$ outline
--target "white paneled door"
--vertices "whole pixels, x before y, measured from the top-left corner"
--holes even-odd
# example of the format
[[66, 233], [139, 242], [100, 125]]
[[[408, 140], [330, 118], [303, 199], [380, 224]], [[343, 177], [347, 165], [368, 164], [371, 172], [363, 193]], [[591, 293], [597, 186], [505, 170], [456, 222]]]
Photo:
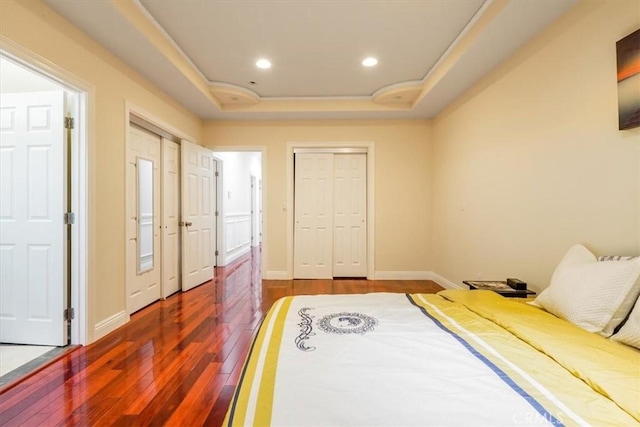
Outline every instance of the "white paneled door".
[[65, 200], [64, 99], [63, 91], [13, 94], [3, 93], [0, 99], [0, 342], [62, 346], [67, 344], [67, 329], [63, 314], [66, 303], [66, 228], [64, 224]]
[[[160, 259], [160, 163], [161, 137], [131, 125], [127, 146], [127, 169], [126, 176], [127, 180], [126, 221], [127, 249], [126, 253], [127, 303], [127, 309], [130, 314], [161, 298], [160, 279]], [[148, 180], [141, 172], [141, 165], [149, 168]]]
[[162, 296], [166, 297], [180, 290], [181, 285], [180, 264], [180, 229], [179, 225], [180, 217], [180, 145], [172, 141], [162, 138], [162, 147], [163, 168], [162, 175], [162, 190], [163, 194], [162, 205], [162, 257], [163, 261], [162, 268]]
[[367, 155], [362, 153], [303, 152], [295, 154], [294, 179], [294, 278], [304, 278], [315, 279], [339, 277], [367, 277]]
[[297, 153], [295, 157], [294, 197], [295, 201], [294, 252], [294, 278], [333, 278], [332, 252], [333, 240], [333, 197], [332, 193], [333, 179], [333, 161], [334, 155], [330, 153]]
[[366, 154], [360, 153], [356, 154], [335, 154], [334, 161], [334, 180], [333, 193], [334, 197], [333, 210], [333, 224], [334, 228], [333, 239], [333, 277], [366, 277], [367, 273], [366, 255], [367, 251], [366, 225], [367, 219], [366, 208], [367, 204], [366, 195]]
[[183, 225], [182, 232], [182, 289], [186, 291], [214, 278], [214, 255], [216, 238], [215, 227], [215, 212], [214, 208], [216, 197], [215, 172], [215, 162], [212, 152], [205, 148], [183, 140], [181, 144], [182, 206], [181, 220]]

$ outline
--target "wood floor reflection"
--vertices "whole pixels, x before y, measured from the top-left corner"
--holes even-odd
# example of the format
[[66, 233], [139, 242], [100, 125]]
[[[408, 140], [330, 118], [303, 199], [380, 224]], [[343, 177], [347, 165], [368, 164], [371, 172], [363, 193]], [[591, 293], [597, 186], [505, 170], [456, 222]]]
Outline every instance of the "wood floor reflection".
[[215, 281], [204, 284], [188, 292], [176, 294], [163, 301], [159, 301], [133, 314], [129, 323], [93, 344], [74, 351], [39, 372], [0, 394], [0, 426], [39, 426], [44, 425], [130, 426], [134, 425], [219, 426], [222, 422], [240, 374], [243, 362], [253, 337], [266, 311], [278, 298], [289, 295], [382, 292], [434, 293], [443, 288], [429, 281], [304, 280], [280, 281], [261, 280], [259, 249], [254, 251], [227, 267], [217, 269]]

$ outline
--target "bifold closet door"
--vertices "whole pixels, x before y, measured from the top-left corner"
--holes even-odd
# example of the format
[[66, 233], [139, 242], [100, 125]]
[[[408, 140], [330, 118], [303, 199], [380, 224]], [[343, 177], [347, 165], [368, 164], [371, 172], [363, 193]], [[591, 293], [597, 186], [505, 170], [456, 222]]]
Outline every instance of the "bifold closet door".
[[[160, 181], [161, 137], [132, 125], [130, 128], [127, 146], [127, 188], [126, 213], [127, 225], [126, 278], [127, 304], [128, 314], [133, 313], [161, 298], [160, 284], [161, 280], [160, 233]], [[143, 176], [141, 169], [143, 165], [148, 169], [148, 175]]]
[[181, 246], [179, 221], [181, 213], [180, 184], [180, 145], [163, 137], [162, 142], [162, 164], [163, 168], [162, 175], [162, 288], [163, 299], [167, 297], [181, 289], [180, 256]]
[[295, 158], [295, 169], [294, 190], [295, 208], [294, 241], [294, 278], [333, 278], [333, 270], [332, 254], [333, 246], [333, 153], [296, 153]]
[[367, 216], [366, 183], [367, 179], [366, 168], [366, 154], [360, 153], [356, 154], [334, 154], [333, 207], [334, 216], [333, 221], [334, 228], [333, 237], [333, 277], [367, 277], [366, 255], [367, 251]]
[[183, 226], [182, 235], [182, 286], [183, 292], [189, 290], [214, 278], [214, 256], [216, 237], [214, 203], [216, 199], [215, 168], [216, 164], [211, 151], [193, 143], [183, 140], [181, 144], [181, 190], [182, 206], [181, 221]]

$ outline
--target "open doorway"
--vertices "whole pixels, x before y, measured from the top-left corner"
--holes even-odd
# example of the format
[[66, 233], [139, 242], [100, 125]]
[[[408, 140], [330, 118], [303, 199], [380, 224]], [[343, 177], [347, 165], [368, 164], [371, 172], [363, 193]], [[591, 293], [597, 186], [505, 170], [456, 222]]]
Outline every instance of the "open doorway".
[[86, 93], [76, 90], [61, 79], [49, 76], [11, 55], [0, 51], [0, 387], [24, 375], [62, 353], [69, 344], [82, 344], [85, 340], [84, 314], [87, 308], [81, 303], [85, 294], [86, 251], [81, 249], [86, 241], [86, 178], [85, 174]]
[[218, 151], [214, 149], [216, 157], [221, 164], [221, 193], [219, 199], [219, 217], [220, 229], [218, 266], [225, 266], [242, 256], [250, 252], [252, 248], [260, 248], [262, 243], [262, 199], [263, 151]]

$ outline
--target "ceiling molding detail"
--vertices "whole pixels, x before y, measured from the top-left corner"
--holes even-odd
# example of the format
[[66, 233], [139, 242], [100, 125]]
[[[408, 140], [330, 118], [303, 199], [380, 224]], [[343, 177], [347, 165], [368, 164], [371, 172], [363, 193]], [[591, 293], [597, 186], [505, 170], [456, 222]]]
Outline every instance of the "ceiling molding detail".
[[302, 112], [325, 111], [381, 111], [402, 109], [412, 110], [418, 103], [466, 50], [472, 45], [474, 40], [491, 22], [510, 0], [493, 1], [487, 0], [472, 18], [452, 44], [420, 83], [413, 82], [398, 82], [378, 90], [373, 95], [356, 100], [351, 97], [347, 99], [336, 97], [308, 97], [284, 98], [263, 97], [245, 88], [224, 82], [209, 82], [186, 54], [138, 0], [110, 0], [119, 11], [152, 43], [161, 51], [166, 58], [200, 89], [204, 91], [203, 83], [208, 87], [208, 94], [219, 110], [240, 112], [245, 111]]
[[[274, 61], [274, 67], [268, 71], [251, 69], [256, 61], [250, 61], [251, 52], [227, 50], [221, 53], [234, 52], [229, 59], [233, 63], [236, 56], [241, 56], [245, 74], [249, 71], [256, 75], [257, 84], [249, 88], [231, 82], [211, 81], [186, 52], [192, 52], [194, 45], [181, 46], [160, 22], [165, 22], [169, 12], [179, 13], [174, 4], [164, 4], [170, 9], [162, 9], [162, 3], [154, 4], [152, 10], [164, 19], [157, 20], [140, 0], [111, 0], [97, 3], [78, 0], [42, 0], [106, 46], [135, 69], [204, 119], [321, 118], [431, 118], [517, 49], [580, 0], [557, 0], [553, 2], [524, 2], [517, 0], [477, 0], [473, 3], [453, 5], [446, 1], [430, 3], [431, 7], [457, 20], [455, 26], [434, 20], [429, 14], [433, 9], [412, 9], [416, 4], [411, 2], [384, 3], [384, 7], [399, 7], [405, 17], [421, 28], [422, 20], [427, 18], [442, 27], [429, 33], [439, 38], [436, 45], [441, 46], [434, 57], [430, 39], [420, 43], [414, 36], [410, 49], [404, 49], [402, 59], [412, 52], [420, 56], [422, 48], [431, 49], [427, 68], [419, 80], [393, 81], [369, 93], [356, 96], [341, 92], [319, 96], [261, 96], [269, 85], [269, 79], [281, 79], [278, 84], [289, 83], [282, 80], [283, 68], [291, 75], [290, 65]], [[394, 70], [398, 65], [382, 56], [378, 66], [363, 71], [356, 57], [348, 83], [355, 85], [362, 79]], [[315, 2], [313, 7], [324, 13], [339, 11], [355, 14], [362, 11], [362, 3], [345, 0], [341, 2]], [[220, 10], [227, 13], [257, 13], [239, 3], [223, 4], [203, 3], [201, 17], [205, 11]], [[282, 23], [284, 18], [274, 16], [284, 7], [282, 2], [263, 2], [261, 11]], [[346, 57], [339, 43], [327, 51], [344, 67]], [[383, 24], [405, 35], [404, 23], [389, 19]], [[293, 38], [290, 45], [270, 45], [275, 55], [289, 48], [299, 47]], [[323, 83], [325, 76], [320, 68], [308, 81]], [[293, 34], [300, 29], [293, 25], [292, 29], [280, 28], [280, 34]], [[198, 22], [200, 9], [192, 5], [191, 16]], [[417, 21], [409, 14], [415, 10], [424, 14]], [[186, 34], [182, 24], [182, 35], [198, 36], [190, 27]], [[283, 10], [300, 13], [299, 4]], [[371, 13], [382, 19], [381, 10], [374, 7]], [[387, 55], [392, 54], [396, 47], [387, 43]], [[207, 42], [202, 39], [198, 49], [207, 49]], [[215, 57], [210, 57], [209, 66], [216, 66]], [[356, 32], [348, 34], [356, 38], [363, 33]], [[387, 77], [409, 74], [389, 73]], [[448, 31], [446, 40], [441, 35], [442, 31]], [[246, 37], [259, 37], [260, 31]], [[237, 79], [248, 85], [250, 79]], [[219, 61], [219, 67], [230, 65]], [[122, 31], [112, 32], [113, 26]], [[312, 19], [309, 23], [321, 25]], [[415, 66], [414, 57], [409, 60]]]

